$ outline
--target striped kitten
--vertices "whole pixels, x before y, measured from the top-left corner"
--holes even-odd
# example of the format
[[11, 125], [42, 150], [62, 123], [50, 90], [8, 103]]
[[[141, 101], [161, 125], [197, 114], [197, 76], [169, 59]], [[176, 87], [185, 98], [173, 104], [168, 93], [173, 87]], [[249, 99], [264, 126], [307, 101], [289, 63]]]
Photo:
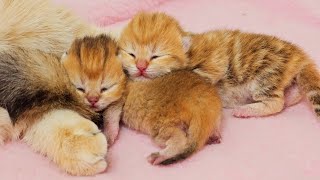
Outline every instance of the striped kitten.
[[[223, 102], [224, 107], [234, 108], [233, 115], [237, 117], [245, 117], [264, 116], [274, 114], [280, 112], [284, 107], [298, 103], [304, 93], [312, 104], [317, 115], [320, 116], [320, 78], [319, 73], [313, 61], [299, 48], [291, 43], [279, 39], [275, 37], [261, 34], [244, 33], [239, 31], [223, 30], [218, 30], [199, 34], [185, 33], [174, 18], [158, 13], [144, 13], [144, 17], [140, 14], [136, 15], [132, 20], [140, 23], [130, 23], [124, 30], [120, 42], [127, 53], [124, 57], [125, 67], [127, 62], [136, 62], [138, 66], [128, 68], [129, 73], [134, 74], [137, 78], [153, 78], [170, 72], [177, 69], [190, 69], [209, 80], [216, 85]], [[169, 42], [180, 43], [180, 52], [186, 49], [186, 54], [190, 60], [175, 58], [169, 59], [173, 52], [161, 52], [161, 49]], [[151, 42], [143, 42], [147, 48], [144, 52], [147, 56], [143, 59], [135, 55], [140, 53], [137, 44], [137, 37], [144, 37], [149, 32], [159, 32], [154, 35]], [[163, 21], [167, 22], [166, 26], [158, 27], [156, 31], [152, 24]], [[166, 35], [165, 31], [177, 35], [166, 38], [162, 38]]]
[[77, 92], [86, 106], [97, 112], [102, 112], [104, 119], [104, 129], [107, 136], [109, 145], [113, 144], [118, 134], [120, 117], [122, 111], [123, 101], [122, 96], [125, 89], [126, 78], [122, 70], [121, 63], [116, 57], [117, 47], [116, 42], [106, 35], [101, 35], [97, 36], [87, 36], [83, 38], [79, 38], [74, 41], [68, 51], [63, 56], [61, 61], [73, 85], [77, 88]]

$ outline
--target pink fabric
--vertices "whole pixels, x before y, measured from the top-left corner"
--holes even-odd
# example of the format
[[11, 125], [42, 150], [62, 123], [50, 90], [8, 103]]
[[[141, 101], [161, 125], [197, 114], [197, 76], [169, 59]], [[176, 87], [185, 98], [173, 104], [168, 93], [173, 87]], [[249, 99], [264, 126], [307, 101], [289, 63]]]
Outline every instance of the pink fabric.
[[129, 0], [76, 0], [78, 1], [70, 0], [53, 0], [55, 3], [63, 5], [69, 7], [85, 19], [99, 25], [107, 25], [111, 24], [130, 18], [136, 12], [140, 10], [148, 10], [154, 8], [158, 5], [163, 3], [167, 0], [133, 0], [135, 1]]
[[[75, 179], [90, 179], [99, 180], [110, 179], [114, 180], [133, 179], [146, 179], [161, 180], [182, 179], [186, 180], [203, 179], [226, 180], [320, 180], [320, 125], [308, 104], [304, 101], [296, 106], [289, 108], [277, 115], [264, 118], [238, 119], [231, 116], [231, 110], [224, 110], [224, 117], [223, 140], [221, 144], [208, 146], [190, 158], [183, 162], [166, 167], [157, 167], [149, 165], [144, 157], [158, 149], [147, 136], [138, 133], [124, 128], [120, 131], [120, 138], [110, 150], [109, 157], [110, 166], [105, 173], [92, 177], [72, 177], [62, 172], [52, 163], [40, 155], [35, 153], [28, 147], [22, 143], [12, 143], [0, 148], [0, 179], [32, 179], [36, 180]], [[239, 28], [245, 31], [273, 34], [298, 44], [320, 65], [320, 52], [319, 48], [320, 36], [320, 2], [309, 0], [270, 0], [266, 1], [244, 0], [239, 1], [233, 0], [186, 0], [182, 1], [176, 0], [170, 0], [155, 9], [166, 12], [178, 18], [186, 29], [198, 32], [219, 28]], [[89, 2], [69, 0], [65, 2], [83, 16], [97, 23], [99, 16], [109, 17], [111, 11], [107, 11], [109, 5], [102, 5], [102, 0], [96, 1], [90, 1], [91, 6], [83, 5]], [[94, 12], [100, 12], [103, 14], [86, 14], [89, 7]], [[107, 24], [111, 22], [109, 18], [103, 19], [98, 23]], [[126, 19], [121, 13], [113, 16]], [[128, 15], [135, 14], [131, 10]]]

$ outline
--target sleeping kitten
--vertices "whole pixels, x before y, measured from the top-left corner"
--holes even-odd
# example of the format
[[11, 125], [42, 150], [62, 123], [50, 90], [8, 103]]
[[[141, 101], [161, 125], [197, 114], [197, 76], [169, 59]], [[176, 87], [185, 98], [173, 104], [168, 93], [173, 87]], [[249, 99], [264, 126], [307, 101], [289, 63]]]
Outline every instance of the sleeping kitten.
[[132, 80], [136, 80], [151, 79], [168, 73], [174, 70], [185, 68], [188, 65], [186, 53], [188, 47], [184, 47], [183, 40], [181, 34], [183, 32], [178, 23], [178, 22], [171, 18], [168, 22], [168, 16], [162, 13], [152, 14], [140, 13], [134, 17], [134, 18], [123, 31], [120, 37], [119, 44], [121, 50], [120, 53], [122, 62], [125, 70]]
[[140, 131], [151, 136], [156, 144], [164, 148], [158, 152], [153, 153], [148, 157], [148, 161], [154, 165], [160, 164], [164, 165], [173, 163], [186, 158], [203, 147], [205, 144], [220, 143], [220, 130], [222, 107], [220, 99], [213, 85], [198, 75], [190, 71], [177, 71], [151, 80], [141, 81], [129, 81], [127, 86], [126, 101], [124, 107], [123, 119], [124, 124], [130, 128]]
[[122, 60], [124, 69], [131, 79], [128, 83], [127, 88], [123, 116], [123, 123], [129, 127], [150, 135], [159, 146], [164, 147], [161, 151], [151, 154], [148, 158], [149, 162], [153, 164], [169, 164], [185, 158], [202, 147], [207, 142], [216, 143], [220, 143], [220, 119], [222, 105], [213, 85], [201, 77], [190, 71], [180, 71], [169, 73], [171, 71], [186, 66], [187, 62], [183, 44], [181, 43], [180, 32], [176, 31], [170, 31], [171, 28], [175, 28], [177, 24], [175, 21], [168, 22], [164, 20], [165, 14], [157, 14], [153, 16], [146, 15], [142, 13], [132, 20], [121, 38], [119, 57]]
[[77, 39], [73, 42], [70, 49], [63, 56], [61, 61], [66, 70], [71, 81], [76, 88], [78, 93], [81, 97], [85, 105], [97, 112], [102, 112], [104, 117], [105, 125], [104, 129], [108, 139], [108, 144], [113, 144], [118, 134], [119, 128], [120, 115], [122, 111], [123, 102], [122, 95], [125, 88], [126, 78], [122, 71], [121, 62], [116, 59], [117, 43], [106, 35], [100, 35], [98, 36], [86, 37]]
[[[243, 33], [239, 31], [220, 30], [199, 34], [185, 33], [175, 19], [160, 13], [143, 13], [135, 16], [133, 19], [123, 31], [120, 41], [120, 45], [123, 50], [122, 56], [124, 67], [127, 67], [128, 73], [137, 79], [157, 77], [174, 70], [187, 68], [192, 70], [200, 75], [209, 79], [212, 83], [216, 85], [223, 102], [223, 106], [234, 108], [233, 115], [239, 117], [265, 116], [279, 112], [285, 107], [298, 103], [302, 97], [301, 93], [305, 93], [311, 102], [317, 115], [320, 116], [319, 102], [320, 94], [319, 90], [320, 86], [320, 77], [315, 65], [309, 57], [300, 49], [296, 46], [288, 42], [283, 41], [272, 36], [257, 34]], [[175, 50], [181, 52], [185, 49], [189, 59], [184, 58], [170, 59], [165, 57], [170, 56], [171, 51], [159, 53], [159, 49], [163, 48], [164, 44], [168, 44], [169, 38], [171, 42], [179, 44]], [[151, 42], [143, 41], [139, 42], [137, 37], [143, 37], [152, 32], [153, 37]], [[154, 27], [153, 24], [157, 24], [162, 22], [166, 22], [166, 26], [160, 26]], [[146, 58], [142, 59], [135, 54], [141, 54], [141, 48]], [[170, 31], [174, 36], [167, 35]], [[129, 65], [136, 62], [137, 66]]]

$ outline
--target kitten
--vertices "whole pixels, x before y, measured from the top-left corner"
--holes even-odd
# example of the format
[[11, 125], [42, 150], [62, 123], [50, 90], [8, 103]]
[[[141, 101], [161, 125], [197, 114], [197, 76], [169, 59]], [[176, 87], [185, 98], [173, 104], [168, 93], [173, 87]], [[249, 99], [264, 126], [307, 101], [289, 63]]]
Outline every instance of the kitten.
[[92, 121], [99, 123], [100, 115], [92, 111], [83, 104], [75, 89], [65, 74], [65, 71], [58, 60], [74, 38], [86, 34], [95, 34], [97, 30], [82, 22], [67, 11], [56, 7], [47, 0], [2, 0], [0, 4], [0, 143], [19, 137], [34, 149], [49, 158], [63, 170], [73, 175], [92, 175], [104, 171], [107, 165], [104, 157], [107, 152], [107, 143], [105, 138], [98, 128]]
[[190, 71], [180, 71], [169, 73], [171, 71], [186, 66], [187, 62], [185, 52], [182, 45], [180, 35], [178, 31], [170, 31], [170, 28], [175, 28], [177, 24], [175, 21], [168, 22], [162, 19], [167, 16], [161, 13], [153, 15], [148, 15], [140, 12], [129, 24], [120, 38], [120, 46], [119, 57], [123, 63], [124, 69], [131, 79], [128, 83], [126, 93], [126, 99], [123, 114], [123, 123], [129, 127], [150, 135], [159, 146], [164, 147], [161, 151], [151, 154], [148, 158], [149, 162], [153, 164], [169, 164], [185, 158], [201, 148], [207, 142], [216, 143], [220, 143], [220, 119], [222, 105], [213, 85], [201, 77]]
[[320, 94], [319, 90], [320, 86], [320, 78], [319, 73], [314, 63], [302, 50], [293, 44], [268, 35], [246, 33], [238, 31], [224, 30], [218, 30], [205, 33], [191, 35], [191, 46], [188, 52], [189, 60], [189, 67], [194, 69], [195, 72], [202, 76], [209, 78], [213, 84], [216, 84], [223, 100], [224, 106], [234, 108], [233, 115], [237, 117], [246, 117], [265, 116], [277, 113], [283, 110], [284, 106], [289, 106], [298, 102], [302, 97], [301, 93], [305, 93], [312, 104], [317, 115], [320, 115], [318, 108]]
[[[190, 69], [202, 76], [209, 79], [212, 83], [216, 85], [223, 102], [224, 107], [234, 108], [233, 115], [239, 117], [266, 116], [279, 112], [285, 107], [298, 103], [302, 97], [302, 93], [306, 94], [309, 100], [312, 104], [317, 115], [320, 116], [319, 101], [320, 76], [314, 63], [301, 49], [290, 43], [268, 35], [245, 33], [239, 31], [221, 30], [198, 34], [189, 33], [184, 31], [175, 19], [169, 16], [157, 13], [144, 13], [144, 17], [140, 14], [136, 15], [124, 30], [119, 45], [123, 47], [123, 62], [129, 73], [142, 78], [141, 74], [153, 73], [147, 78], [153, 78], [159, 76], [177, 69]], [[145, 50], [145, 52], [149, 52], [143, 62], [136, 63], [143, 64], [144, 70], [142, 71], [137, 67], [129, 65], [141, 59], [140, 57], [136, 57], [138, 46], [137, 37], [143, 37], [152, 32], [153, 36], [152, 42], [157, 42], [158, 46], [169, 41], [180, 42], [179, 51], [187, 50], [188, 58], [177, 59], [168, 59], [162, 56], [153, 57], [156, 51], [153, 43], [148, 43], [150, 51]], [[153, 27], [153, 23], [158, 24], [166, 21], [166, 25]], [[166, 66], [166, 71], [160, 68], [156, 69], [153, 66], [160, 67]], [[176, 36], [167, 36], [165, 32], [170, 32]], [[143, 41], [139, 44], [147, 43]]]
[[102, 112], [104, 117], [105, 125], [104, 129], [108, 139], [108, 143], [111, 145], [115, 140], [118, 134], [120, 117], [122, 110], [123, 102], [122, 97], [126, 82], [126, 78], [122, 71], [121, 62], [116, 58], [117, 46], [116, 42], [106, 35], [101, 35], [97, 36], [87, 37], [77, 39], [72, 43], [71, 47], [63, 57], [61, 61], [71, 81], [76, 88], [78, 93], [81, 97], [85, 105], [97, 112]]
[[154, 165], [160, 164], [164, 165], [173, 163], [186, 158], [203, 147], [207, 143], [220, 143], [220, 130], [222, 107], [220, 99], [213, 85], [198, 75], [190, 71], [177, 71], [151, 80], [141, 81], [129, 81], [127, 89], [126, 98], [123, 115], [123, 123], [130, 128], [140, 131], [151, 136], [156, 144], [163, 148], [163, 149], [148, 156], [148, 161]]
[[119, 45], [121, 49], [120, 53], [123, 65], [126, 72], [130, 77], [131, 79], [136, 80], [151, 79], [168, 73], [174, 70], [183, 68], [187, 66], [187, 58], [186, 54], [187, 49], [183, 46], [181, 33], [183, 32], [178, 23], [178, 22], [173, 19], [168, 20], [168, 16], [162, 13], [151, 14], [141, 13], [134, 17], [124, 29], [120, 37]]

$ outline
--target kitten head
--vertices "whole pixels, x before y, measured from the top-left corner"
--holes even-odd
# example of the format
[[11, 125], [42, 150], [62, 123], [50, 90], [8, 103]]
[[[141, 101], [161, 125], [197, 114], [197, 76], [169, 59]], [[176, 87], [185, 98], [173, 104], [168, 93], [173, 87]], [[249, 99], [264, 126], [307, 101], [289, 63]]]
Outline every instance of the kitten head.
[[187, 63], [186, 50], [188, 49], [189, 43], [188, 39], [184, 39], [183, 36], [184, 32], [177, 21], [173, 18], [163, 13], [139, 13], [134, 17], [124, 29], [121, 35], [119, 42], [120, 49], [119, 52], [119, 58], [122, 62], [124, 69], [131, 79], [137, 80], [142, 79], [151, 79], [165, 74], [177, 69], [181, 69], [185, 67]]
[[101, 35], [96, 37], [85, 37], [81, 39], [76, 39], [69, 50], [64, 54], [61, 61], [64, 66], [71, 81], [77, 89], [77, 91], [84, 100], [84, 103], [96, 111], [104, 110], [110, 104], [120, 99], [125, 87], [125, 75], [122, 69], [121, 62], [116, 58], [117, 48], [117, 43], [105, 35]]

